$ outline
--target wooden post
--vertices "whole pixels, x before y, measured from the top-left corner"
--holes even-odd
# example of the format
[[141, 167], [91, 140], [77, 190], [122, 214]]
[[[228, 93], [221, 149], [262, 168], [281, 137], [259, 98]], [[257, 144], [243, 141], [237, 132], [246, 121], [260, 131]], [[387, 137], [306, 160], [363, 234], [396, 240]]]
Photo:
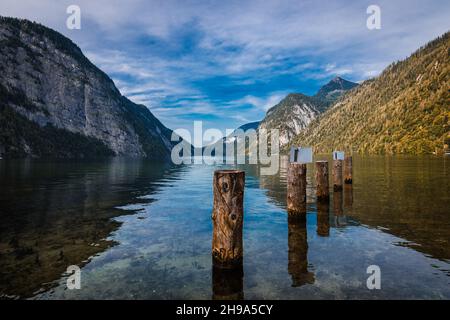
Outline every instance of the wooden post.
[[213, 265], [212, 270], [212, 282], [213, 300], [244, 300], [243, 285], [243, 265], [241, 262], [232, 269], [224, 269]]
[[326, 203], [322, 202], [318, 202], [317, 205], [317, 235], [324, 237], [328, 237], [329, 235], [330, 228], [329, 215], [329, 204], [327, 201]]
[[334, 191], [341, 191], [343, 187], [342, 180], [343, 176], [342, 172], [343, 162], [342, 160], [333, 160], [333, 187]]
[[347, 156], [346, 158], [345, 156], [344, 173], [344, 178], [345, 184], [352, 184], [352, 156]]
[[287, 210], [289, 215], [306, 214], [306, 164], [294, 163], [290, 163], [288, 168], [287, 179]]
[[288, 273], [291, 275], [293, 287], [298, 287], [308, 283], [309, 284], [314, 283], [314, 274], [308, 271], [308, 263], [307, 256], [308, 248], [306, 222], [306, 215], [299, 216], [288, 216]]
[[243, 227], [243, 202], [245, 179], [245, 172], [238, 170], [218, 170], [214, 172], [213, 187], [214, 199], [212, 216], [213, 224], [213, 235], [212, 246], [213, 264], [218, 267], [227, 268], [232, 268], [242, 263], [243, 253], [242, 231]]
[[328, 202], [329, 200], [329, 179], [328, 162], [326, 161], [316, 161], [316, 173], [315, 177], [316, 181], [316, 191], [317, 201], [320, 202]]

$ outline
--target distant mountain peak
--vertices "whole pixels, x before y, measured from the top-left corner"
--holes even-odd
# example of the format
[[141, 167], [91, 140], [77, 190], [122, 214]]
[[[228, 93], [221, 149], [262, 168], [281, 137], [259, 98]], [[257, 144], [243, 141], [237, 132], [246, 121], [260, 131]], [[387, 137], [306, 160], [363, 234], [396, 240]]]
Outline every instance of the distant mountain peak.
[[347, 89], [352, 88], [358, 85], [358, 84], [345, 79], [339, 76], [336, 76], [325, 85], [322, 88], [326, 87], [330, 85], [339, 85], [343, 88], [341, 89]]
[[243, 125], [242, 125], [236, 129], [239, 130], [239, 129], [245, 131], [251, 129], [252, 129], [256, 130], [258, 127], [260, 123], [260, 121], [257, 121], [253, 122], [247, 123]]
[[326, 84], [320, 88], [320, 90], [316, 93], [315, 97], [322, 99], [328, 102], [333, 102], [337, 100], [345, 91], [350, 90], [358, 85], [358, 84], [347, 80], [340, 77], [336, 76]]
[[329, 82], [339, 82], [346, 81], [346, 80], [340, 77], [340, 76], [336, 76]]

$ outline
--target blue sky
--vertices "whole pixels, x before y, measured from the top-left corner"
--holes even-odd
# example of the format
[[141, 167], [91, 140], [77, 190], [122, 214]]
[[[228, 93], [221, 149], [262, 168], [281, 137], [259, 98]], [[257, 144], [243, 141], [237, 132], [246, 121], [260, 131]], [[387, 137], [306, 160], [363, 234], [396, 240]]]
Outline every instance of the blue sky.
[[[141, 0], [115, 1], [1, 0], [0, 15], [21, 17], [40, 22], [66, 35], [79, 45], [86, 55], [112, 78], [121, 92], [135, 102], [145, 104], [169, 129], [184, 128], [192, 131], [194, 120], [202, 120], [205, 128], [231, 129], [248, 122], [262, 119], [267, 109], [277, 103], [289, 92], [313, 94], [324, 84], [337, 75], [356, 82], [375, 76], [393, 61], [405, 58], [422, 45], [450, 29], [450, 4], [449, 0], [419, 1], [376, 1], [274, 1], [235, 0], [219, 1], [145, 1]], [[82, 30], [67, 30], [65, 23], [67, 18], [66, 9], [71, 3], [81, 7]], [[367, 6], [375, 4], [381, 7], [381, 30], [366, 29]]]

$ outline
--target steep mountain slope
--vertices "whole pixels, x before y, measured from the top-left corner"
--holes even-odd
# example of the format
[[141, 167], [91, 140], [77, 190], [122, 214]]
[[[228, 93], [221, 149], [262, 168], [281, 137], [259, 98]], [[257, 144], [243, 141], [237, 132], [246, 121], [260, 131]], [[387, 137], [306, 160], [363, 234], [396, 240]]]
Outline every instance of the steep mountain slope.
[[161, 124], [145, 106], [135, 104], [122, 96], [110, 78], [90, 62], [72, 41], [58, 33], [39, 24], [13, 18], [0, 17], [0, 157], [21, 157], [25, 156], [42, 157], [88, 157], [104, 155], [121, 155], [135, 157], [147, 157], [155, 159], [168, 159], [172, 145], [170, 141], [171, 131]]
[[321, 113], [325, 111], [330, 105], [340, 98], [343, 93], [357, 86], [357, 84], [343, 79], [337, 76], [320, 89], [317, 94], [311, 97], [300, 93], [294, 93], [290, 94], [279, 103], [268, 110], [265, 117], [260, 124], [259, 129], [280, 129], [280, 146], [285, 146], [308, 125], [313, 120]]
[[352, 82], [344, 79], [340, 77], [336, 77], [325, 85], [316, 93], [315, 97], [327, 102], [332, 103], [336, 101], [347, 91], [357, 86], [357, 83]]
[[319, 110], [323, 108], [325, 104], [318, 99], [301, 94], [293, 93], [284, 98], [280, 103], [268, 110], [265, 117], [259, 126], [258, 130], [265, 129], [280, 129], [280, 145], [284, 146], [313, 120], [320, 112]]
[[344, 96], [341, 100], [312, 123], [291, 142], [295, 144], [308, 145], [313, 146], [316, 152], [329, 152], [334, 149], [354, 150], [358, 152], [373, 153], [402, 153], [419, 154], [437, 152], [442, 152], [450, 142], [450, 32], [447, 33], [421, 48], [404, 61], [393, 63], [383, 71], [381, 75], [374, 79], [365, 82]]

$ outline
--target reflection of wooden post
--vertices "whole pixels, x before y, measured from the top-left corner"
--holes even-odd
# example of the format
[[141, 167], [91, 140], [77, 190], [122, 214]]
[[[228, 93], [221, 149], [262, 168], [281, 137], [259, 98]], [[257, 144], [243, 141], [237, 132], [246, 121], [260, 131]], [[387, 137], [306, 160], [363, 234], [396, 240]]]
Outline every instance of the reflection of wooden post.
[[337, 191], [333, 193], [333, 208], [334, 218], [335, 224], [334, 222], [335, 227], [345, 226], [347, 224], [343, 209], [343, 192], [341, 191]]
[[325, 237], [329, 236], [330, 225], [329, 218], [329, 204], [327, 201], [326, 203], [322, 202], [318, 202], [317, 205], [317, 235]]
[[328, 166], [328, 162], [326, 161], [316, 161], [316, 191], [317, 201], [320, 202], [328, 202], [329, 200], [329, 181]]
[[244, 300], [243, 285], [243, 265], [244, 264], [240, 263], [232, 269], [226, 269], [220, 268], [213, 266], [212, 272], [212, 276], [213, 300]]
[[344, 207], [346, 207], [347, 208], [352, 206], [353, 202], [353, 189], [351, 184], [346, 184], [344, 187]]
[[338, 191], [333, 193], [333, 207], [334, 215], [337, 216], [342, 216], [343, 214], [343, 195], [342, 191]]
[[344, 172], [344, 178], [345, 184], [352, 184], [352, 156], [347, 156], [349, 157], [345, 157]]
[[314, 274], [308, 271], [307, 251], [308, 249], [306, 223], [306, 214], [301, 216], [288, 216], [288, 272], [292, 278], [292, 286], [295, 287], [301, 286], [308, 283], [310, 284], [314, 283]]
[[342, 190], [342, 171], [343, 161], [341, 160], [334, 160], [333, 163], [333, 187], [334, 191], [338, 191]]
[[287, 206], [288, 214], [306, 214], [306, 164], [290, 163], [288, 168], [287, 179]]
[[213, 235], [212, 246], [213, 262], [215, 266], [226, 268], [231, 268], [242, 263], [243, 251], [242, 231], [243, 225], [243, 200], [245, 180], [245, 172], [237, 170], [219, 170], [214, 172], [213, 188], [214, 200], [212, 217], [213, 223]]

